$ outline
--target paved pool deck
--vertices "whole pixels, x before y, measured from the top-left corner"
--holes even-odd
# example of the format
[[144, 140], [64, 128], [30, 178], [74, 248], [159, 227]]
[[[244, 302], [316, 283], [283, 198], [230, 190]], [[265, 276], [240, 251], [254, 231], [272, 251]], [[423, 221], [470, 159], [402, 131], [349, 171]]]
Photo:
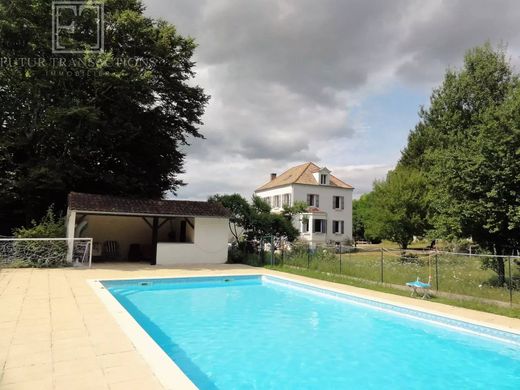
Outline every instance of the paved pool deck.
[[124, 263], [95, 264], [92, 268], [32, 269], [0, 269], [0, 386], [1, 390], [46, 389], [65, 390], [98, 389], [164, 389], [148, 365], [87, 282], [94, 279], [129, 278], [180, 276], [266, 274], [277, 275], [379, 300], [447, 315], [520, 333], [520, 320], [406, 297], [399, 296], [242, 265], [211, 265], [205, 266], [163, 267]]

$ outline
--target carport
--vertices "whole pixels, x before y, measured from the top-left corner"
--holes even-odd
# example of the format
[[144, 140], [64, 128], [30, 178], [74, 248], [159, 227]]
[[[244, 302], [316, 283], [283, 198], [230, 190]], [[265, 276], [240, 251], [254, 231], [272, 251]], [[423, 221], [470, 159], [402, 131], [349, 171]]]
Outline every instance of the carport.
[[68, 199], [67, 224], [67, 237], [93, 237], [93, 253], [94, 261], [147, 261], [151, 264], [168, 265], [202, 263], [225, 263], [227, 259], [228, 225], [229, 212], [218, 203], [201, 201], [138, 199], [105, 195], [70, 192]]

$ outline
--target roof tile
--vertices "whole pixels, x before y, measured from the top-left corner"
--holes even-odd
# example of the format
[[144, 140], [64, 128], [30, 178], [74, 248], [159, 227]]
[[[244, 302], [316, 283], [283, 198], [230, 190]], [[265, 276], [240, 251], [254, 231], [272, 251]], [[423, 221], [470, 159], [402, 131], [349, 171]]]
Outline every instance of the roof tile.
[[[312, 162], [308, 162], [291, 168], [287, 170], [272, 180], [258, 188], [257, 188], [255, 192], [292, 184], [320, 185], [314, 177], [313, 174], [319, 171], [321, 168]], [[339, 187], [341, 188], [352, 189], [353, 187], [334, 176], [330, 174], [330, 186]]]
[[219, 203], [199, 201], [171, 200], [138, 199], [106, 195], [70, 192], [68, 198], [68, 205], [71, 210], [106, 213], [121, 214], [153, 215], [190, 216], [225, 217], [229, 217], [229, 211]]

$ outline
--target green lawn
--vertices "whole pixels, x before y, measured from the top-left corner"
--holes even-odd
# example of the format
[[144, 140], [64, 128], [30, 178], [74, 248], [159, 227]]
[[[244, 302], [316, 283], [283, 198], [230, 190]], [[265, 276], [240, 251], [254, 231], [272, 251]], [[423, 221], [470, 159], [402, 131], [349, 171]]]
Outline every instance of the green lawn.
[[[482, 269], [482, 263], [481, 258], [449, 254], [441, 254], [437, 256], [429, 256], [425, 253], [418, 254], [418, 258], [405, 261], [401, 259], [399, 250], [391, 253], [383, 252], [383, 258], [381, 258], [381, 249], [374, 248], [370, 250], [365, 249], [359, 252], [339, 255], [330, 250], [320, 249], [310, 256], [304, 251], [295, 251], [284, 255], [284, 264], [310, 270], [341, 275], [353, 278], [398, 285], [403, 285], [407, 282], [414, 281], [419, 277], [423, 282], [427, 282], [430, 274], [432, 278], [431, 282], [433, 289], [452, 294], [472, 297], [476, 300], [491, 300], [510, 303], [510, 290], [506, 287], [493, 287], [490, 283], [496, 276], [495, 271]], [[520, 291], [512, 290], [512, 302], [520, 305]], [[518, 267], [512, 263], [513, 274], [518, 276]], [[508, 269], [506, 264], [506, 274]]]
[[[280, 271], [309, 277], [348, 285], [405, 296], [410, 296], [409, 291], [392, 288], [382, 284], [376, 284], [342, 274], [328, 273], [314, 269], [298, 268], [287, 265], [277, 265], [275, 266], [265, 266], [268, 268]], [[520, 318], [520, 308], [514, 308], [504, 307], [486, 303], [478, 300], [462, 300], [437, 297], [433, 296], [431, 300], [435, 302], [447, 304], [502, 315], [516, 318]]]

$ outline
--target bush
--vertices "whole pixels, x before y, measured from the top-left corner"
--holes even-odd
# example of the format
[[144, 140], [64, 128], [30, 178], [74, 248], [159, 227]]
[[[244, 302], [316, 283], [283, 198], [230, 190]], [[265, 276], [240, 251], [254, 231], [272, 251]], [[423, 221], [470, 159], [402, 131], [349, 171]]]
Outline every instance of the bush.
[[449, 251], [456, 253], [469, 253], [470, 246], [474, 245], [473, 244], [472, 242], [466, 239], [461, 239], [463, 240], [453, 240], [446, 243], [446, 250]]
[[366, 240], [372, 244], [380, 244], [382, 241], [381, 237], [373, 236], [366, 234], [365, 237]]
[[[41, 268], [66, 266], [70, 265], [67, 259], [68, 245], [66, 241], [52, 241], [17, 241], [13, 243], [13, 250], [19, 258], [8, 265], [12, 267], [34, 267]], [[13, 230], [13, 233], [16, 238], [65, 238], [65, 223], [64, 218], [55, 214], [53, 206], [50, 206], [46, 213], [38, 223], [33, 220], [30, 227], [20, 227]]]
[[400, 257], [401, 263], [408, 263], [419, 264], [422, 262], [421, 261], [418, 255], [414, 253], [406, 252], [402, 252]]
[[230, 247], [228, 251], [228, 258], [227, 263], [234, 264], [238, 263], [242, 263], [243, 259], [244, 256], [242, 251], [240, 251], [240, 249], [236, 247]]
[[42, 218], [39, 223], [33, 220], [30, 227], [21, 227], [13, 230], [13, 235], [18, 238], [64, 238], [66, 233], [64, 217], [56, 215], [54, 211], [54, 207], [51, 205], [47, 210], [46, 214]]
[[[493, 287], [499, 288], [500, 287], [509, 288], [510, 278], [506, 277], [503, 285], [502, 286], [499, 282], [499, 277], [497, 276], [493, 276], [486, 281], [482, 283], [483, 285]], [[514, 275], [511, 279], [511, 285], [512, 289], [517, 291], [520, 290], [520, 276], [518, 275]]]

